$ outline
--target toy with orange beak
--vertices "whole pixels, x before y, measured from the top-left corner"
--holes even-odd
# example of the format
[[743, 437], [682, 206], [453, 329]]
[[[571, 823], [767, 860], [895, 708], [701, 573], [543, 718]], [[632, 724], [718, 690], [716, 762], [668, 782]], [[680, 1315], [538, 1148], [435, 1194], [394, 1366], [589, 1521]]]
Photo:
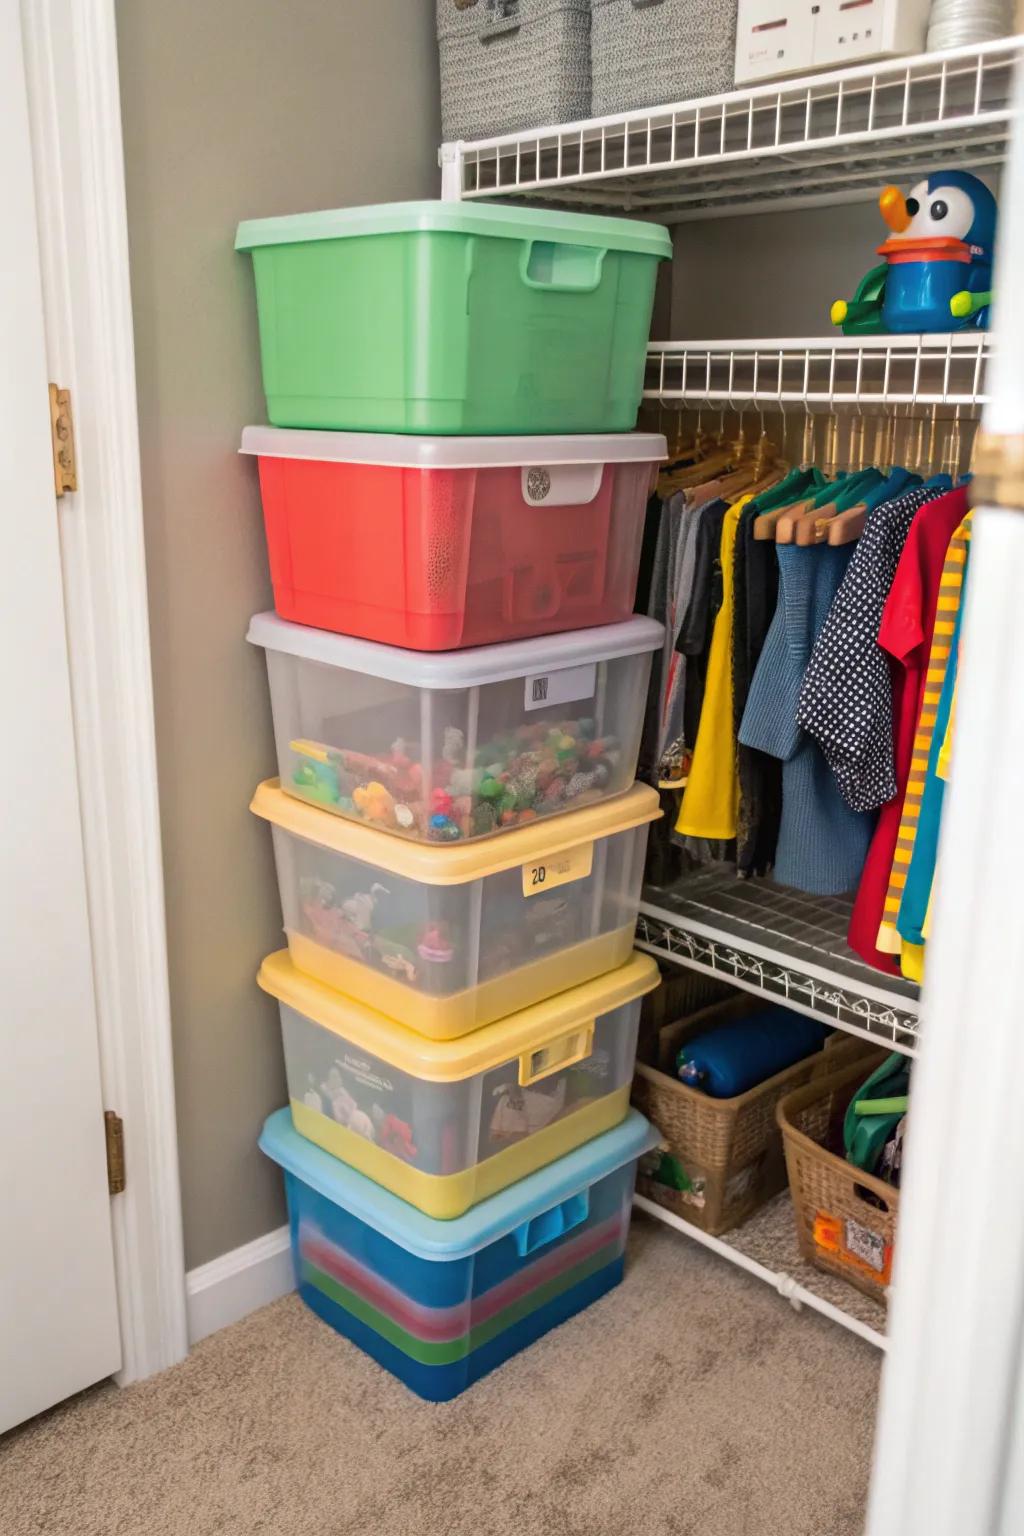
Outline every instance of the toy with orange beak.
[[852, 301], [838, 300], [831, 307], [831, 321], [850, 335], [889, 333], [945, 332], [970, 327], [987, 329], [991, 291], [991, 280], [997, 204], [990, 190], [976, 177], [963, 171], [938, 172], [917, 184], [906, 199], [896, 186], [885, 187], [878, 202], [891, 234], [877, 250], [885, 261], [864, 276]]

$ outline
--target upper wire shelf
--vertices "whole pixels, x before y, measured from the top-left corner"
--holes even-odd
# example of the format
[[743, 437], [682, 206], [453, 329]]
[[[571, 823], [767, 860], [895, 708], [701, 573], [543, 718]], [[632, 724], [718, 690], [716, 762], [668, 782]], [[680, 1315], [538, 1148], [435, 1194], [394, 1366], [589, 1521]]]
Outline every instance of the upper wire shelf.
[[833, 411], [841, 407], [952, 407], [971, 417], [985, 402], [985, 369], [991, 355], [991, 336], [984, 330], [948, 334], [811, 339], [654, 342], [648, 348], [643, 398], [663, 406], [745, 407]]
[[782, 206], [822, 206], [871, 197], [884, 181], [908, 181], [939, 164], [981, 170], [1003, 164], [1012, 120], [1012, 71], [1024, 48], [1024, 36], [755, 87], [721, 95], [441, 147], [442, 197], [451, 200], [506, 196], [553, 202], [575, 209], [623, 211], [672, 223], [728, 214], [746, 214]]

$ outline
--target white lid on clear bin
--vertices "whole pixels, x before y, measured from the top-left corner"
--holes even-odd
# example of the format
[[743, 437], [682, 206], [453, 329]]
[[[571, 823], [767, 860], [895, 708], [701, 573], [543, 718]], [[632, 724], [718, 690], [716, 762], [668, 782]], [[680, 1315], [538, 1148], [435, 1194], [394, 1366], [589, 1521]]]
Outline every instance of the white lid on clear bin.
[[618, 434], [581, 434], [577, 435], [449, 437], [285, 429], [250, 425], [243, 430], [240, 452], [263, 457], [421, 469], [467, 469], [621, 463], [660, 463], [667, 458], [667, 441], [661, 434], [638, 432]]
[[653, 652], [663, 644], [663, 625], [640, 615], [621, 623], [456, 651], [428, 653], [399, 648], [286, 622], [270, 612], [252, 617], [246, 639], [268, 650], [420, 688], [449, 690], [553, 673], [567, 668]]

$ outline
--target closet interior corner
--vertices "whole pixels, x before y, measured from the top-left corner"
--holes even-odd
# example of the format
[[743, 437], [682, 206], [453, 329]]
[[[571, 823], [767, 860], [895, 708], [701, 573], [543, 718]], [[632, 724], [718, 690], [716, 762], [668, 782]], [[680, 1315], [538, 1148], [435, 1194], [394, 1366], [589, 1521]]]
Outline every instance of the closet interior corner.
[[[515, 199], [658, 220], [673, 227], [675, 256], [669, 337], [649, 344], [640, 428], [664, 435], [669, 451], [649, 500], [636, 610], [665, 624], [664, 648], [655, 657], [638, 772], [659, 791], [663, 816], [652, 828], [636, 944], [658, 960], [664, 985], [644, 1001], [634, 1101], [663, 1135], [639, 1169], [637, 1206], [776, 1288], [884, 1348], [905, 1122], [930, 928], [943, 791], [954, 769], [960, 612], [970, 573], [972, 458], [993, 343], [987, 327], [993, 218], [1012, 120], [1012, 73], [1022, 39], [1001, 41], [733, 91], [710, 99], [445, 147], [442, 157], [447, 198]], [[953, 300], [920, 291], [905, 266], [883, 294], [877, 268], [855, 281], [885, 229], [908, 229], [919, 204], [899, 190], [949, 187], [948, 200], [974, 197], [964, 230], [981, 268]], [[793, 1031], [812, 1020], [827, 1039], [817, 1061], [772, 1059], [755, 1084], [702, 1093], [687, 1045], [765, 1019]], [[691, 338], [694, 312], [718, 339]]]

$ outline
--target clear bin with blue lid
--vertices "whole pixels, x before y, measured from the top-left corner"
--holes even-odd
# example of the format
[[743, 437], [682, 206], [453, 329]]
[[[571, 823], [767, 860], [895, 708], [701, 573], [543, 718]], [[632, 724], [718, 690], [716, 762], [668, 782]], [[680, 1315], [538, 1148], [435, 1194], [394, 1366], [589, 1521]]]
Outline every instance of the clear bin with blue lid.
[[299, 1293], [310, 1308], [425, 1399], [446, 1401], [617, 1284], [621, 1278], [637, 1161], [658, 1143], [658, 1133], [634, 1110], [621, 1124], [451, 1221], [432, 1219], [302, 1138], [294, 1129], [287, 1108], [268, 1118], [259, 1141], [263, 1152], [284, 1169], [294, 1265]]

